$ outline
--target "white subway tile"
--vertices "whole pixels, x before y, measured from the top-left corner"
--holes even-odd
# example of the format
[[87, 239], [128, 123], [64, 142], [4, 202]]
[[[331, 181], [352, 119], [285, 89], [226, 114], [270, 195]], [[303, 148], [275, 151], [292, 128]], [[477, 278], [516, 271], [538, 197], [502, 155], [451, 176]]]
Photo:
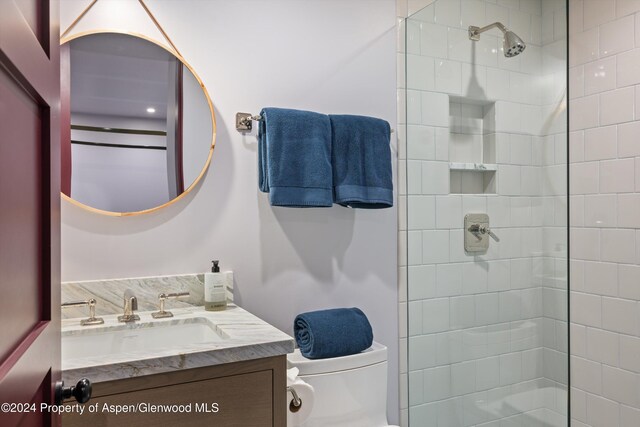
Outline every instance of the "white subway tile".
[[601, 364], [578, 357], [571, 357], [571, 371], [572, 385], [580, 389], [591, 393], [600, 394], [602, 390], [602, 381]]
[[[607, 364], [611, 366], [618, 366], [619, 360], [619, 334], [594, 328], [587, 328], [586, 344], [587, 346], [587, 355], [590, 360]], [[605, 380], [603, 377], [603, 383]]]
[[635, 191], [638, 192], [640, 191], [640, 157], [636, 157], [635, 159], [635, 163], [634, 165], [636, 173], [635, 174]]
[[435, 160], [435, 135], [434, 128], [425, 126], [411, 125], [407, 125], [407, 155], [409, 160]]
[[407, 237], [408, 257], [407, 261], [409, 265], [416, 265], [422, 263], [422, 231], [407, 231]]
[[569, 64], [571, 67], [584, 64], [591, 61], [598, 59], [599, 55], [599, 28], [594, 28], [578, 33], [569, 39]]
[[422, 302], [423, 305], [422, 310], [422, 318], [423, 322], [422, 327], [422, 333], [430, 333], [443, 332], [449, 329], [449, 298], [438, 298], [436, 299], [429, 299]]
[[618, 295], [618, 277], [617, 264], [612, 263], [594, 262], [584, 262], [584, 279], [583, 290], [591, 294], [601, 295], [616, 296]]
[[418, 265], [416, 266], [409, 266], [407, 271], [408, 277], [407, 283], [408, 299], [412, 301], [422, 299], [433, 298], [436, 293], [436, 265]]
[[604, 57], [628, 50], [634, 48], [634, 16], [627, 16], [604, 24], [599, 27], [599, 53], [600, 57]]
[[640, 384], [637, 374], [603, 365], [603, 371], [602, 375], [603, 383], [603, 396], [614, 401], [638, 407], [640, 402], [638, 390]]
[[600, 168], [599, 172], [600, 176], [599, 185], [599, 191], [602, 193], [615, 193], [634, 192], [634, 168], [635, 168], [633, 159], [622, 159], [620, 160], [612, 160], [600, 162]]
[[407, 209], [408, 211], [408, 226], [409, 230], [422, 230], [433, 229], [435, 225], [435, 198], [432, 196], [409, 196]]
[[437, 59], [435, 62], [435, 87], [437, 91], [451, 94], [460, 95], [462, 90], [461, 85], [461, 62], [451, 61], [443, 59]]
[[[616, 17], [622, 17], [640, 11], [640, 0], [616, 0]], [[637, 424], [640, 425], [640, 423]]]
[[619, 335], [620, 353], [620, 357], [619, 364], [620, 368], [633, 372], [640, 373], [640, 357], [637, 356], [640, 354], [640, 340], [639, 338], [623, 335]]
[[600, 126], [631, 121], [634, 119], [635, 90], [631, 87], [619, 89], [600, 94]]
[[510, 87], [509, 72], [495, 68], [486, 68], [487, 88], [487, 98], [494, 100], [508, 100], [510, 97]]
[[498, 165], [498, 193], [501, 195], [521, 195], [521, 168], [517, 166]]
[[476, 388], [476, 365], [474, 360], [469, 362], [464, 362], [451, 365], [452, 395], [460, 395], [473, 392]]
[[[445, 194], [449, 193], [449, 165], [445, 162], [428, 162], [422, 162], [421, 175], [421, 192], [426, 195], [441, 194]], [[413, 179], [411, 171], [409, 174], [409, 182], [411, 183]], [[414, 193], [410, 189], [410, 194]]]
[[438, 24], [450, 26], [455, 27], [461, 27], [461, 5], [459, 1], [447, 1], [445, 2], [435, 2], [434, 21]]
[[433, 58], [426, 57], [418, 55], [407, 55], [407, 67], [406, 84], [408, 89], [415, 90], [434, 90], [435, 86], [434, 62]]
[[584, 21], [583, 25], [585, 30], [592, 28], [604, 23], [611, 21], [615, 18], [615, 2], [607, 0], [586, 0], [584, 3], [583, 17]]
[[462, 196], [450, 195], [448, 196], [440, 196], [436, 197], [436, 227], [439, 229], [445, 229], [462, 228], [463, 223], [462, 206]]
[[406, 53], [410, 54], [419, 55], [420, 53], [420, 27], [419, 23], [413, 20], [406, 20]]
[[587, 421], [590, 426], [595, 427], [610, 427], [619, 425], [619, 407], [618, 403], [612, 401], [601, 397], [589, 394], [587, 396]]
[[599, 125], [599, 100], [598, 95], [594, 95], [576, 99], [570, 101], [569, 111], [570, 119], [570, 126], [571, 130], [577, 130], [595, 127]]
[[422, 302], [420, 301], [407, 302], [408, 328], [408, 336], [413, 337], [422, 334]]
[[467, 295], [470, 294], [479, 294], [487, 292], [488, 274], [488, 269], [487, 262], [469, 262], [462, 265], [463, 294]]
[[[412, 90], [406, 90], [406, 111], [407, 123], [412, 124], [421, 124], [422, 119], [421, 92]], [[401, 98], [405, 96], [405, 91], [400, 89], [399, 94], [399, 104], [403, 109], [404, 105]]]
[[462, 272], [460, 264], [439, 264], [436, 268], [436, 296], [439, 297], [462, 295]]
[[446, 26], [427, 23], [421, 23], [420, 27], [421, 33], [421, 40], [420, 44], [421, 48], [421, 54], [424, 56], [439, 58], [447, 58], [447, 35], [448, 31]]
[[640, 320], [639, 316], [638, 303], [634, 301], [606, 297], [602, 297], [602, 328], [612, 331], [630, 335], [637, 335]]
[[487, 82], [487, 68], [477, 64], [473, 64], [461, 63], [462, 87], [461, 86], [462, 95], [471, 98], [486, 98]]
[[616, 158], [617, 154], [617, 134], [616, 125], [589, 129], [584, 131], [584, 160], [586, 161], [608, 159]]
[[453, 329], [460, 329], [469, 328], [475, 326], [475, 300], [474, 296], [471, 295], [467, 296], [450, 297], [450, 327]]
[[451, 367], [447, 365], [424, 370], [424, 393], [423, 393], [425, 402], [434, 402], [439, 400], [446, 399], [452, 396], [451, 389]]
[[587, 163], [574, 163], [570, 164], [570, 194], [591, 194], [598, 193], [600, 177], [599, 166], [598, 162], [589, 162]]
[[[621, 264], [618, 265], [619, 289], [619, 296], [623, 298], [636, 300], [640, 300], [640, 266], [634, 265], [627, 265]], [[640, 358], [638, 358], [638, 363], [640, 363]]]
[[571, 99], [579, 98], [585, 95], [585, 75], [584, 66], [580, 65], [569, 69], [569, 90]]
[[407, 173], [407, 190], [408, 194], [420, 194], [422, 190], [422, 166], [421, 162], [417, 161], [413, 161], [409, 160], [406, 164], [407, 164], [406, 175]]
[[587, 227], [601, 228], [604, 227], [616, 227], [617, 223], [616, 207], [617, 197], [614, 193], [609, 195], [586, 195], [584, 201], [584, 213], [585, 211], [584, 224]]
[[467, 27], [471, 25], [478, 26], [478, 25], [482, 26], [484, 24], [479, 24], [479, 22], [485, 22], [485, 6], [486, 2], [479, 0], [465, 0], [461, 2], [461, 25], [463, 28]]
[[489, 23], [498, 21], [504, 23], [509, 21], [509, 9], [505, 7], [487, 2], [486, 7], [486, 22]]
[[618, 143], [618, 157], [629, 157], [640, 156], [640, 138], [637, 136], [640, 135], [640, 122], [631, 122], [619, 125], [618, 126], [618, 135], [617, 139]]
[[584, 131], [575, 131], [569, 133], [569, 159], [571, 163], [580, 162], [584, 161]]
[[510, 289], [510, 264], [509, 260], [488, 261], [488, 292], [504, 291]]
[[636, 259], [635, 248], [635, 231], [631, 229], [601, 229], [601, 259], [604, 261], [624, 263], [634, 263]]
[[584, 200], [586, 196], [579, 195], [577, 196], [570, 196], [570, 216], [571, 214], [570, 222], [571, 227], [580, 227], [584, 226], [585, 210]]
[[589, 63], [584, 65], [584, 76], [585, 94], [589, 95], [614, 89], [616, 88], [616, 57], [610, 57]]
[[615, 57], [617, 61], [617, 86], [622, 87], [640, 83], [640, 49], [633, 49], [619, 54]]
[[446, 230], [431, 230], [422, 232], [422, 260], [424, 264], [439, 263], [445, 263], [449, 261], [449, 232]]
[[584, 4], [584, 0], [570, 0], [571, 11], [569, 14], [569, 33], [572, 37], [576, 34], [580, 33], [584, 30], [583, 19]]
[[579, 324], [588, 326], [601, 327], [602, 321], [602, 306], [601, 297], [599, 296], [575, 292], [571, 292], [571, 317], [572, 321]]
[[[449, 127], [449, 98], [446, 94], [431, 92], [422, 92], [421, 115], [422, 124], [431, 126]], [[414, 123], [411, 120], [410, 123]]]
[[640, 425], [640, 410], [635, 408], [629, 407], [624, 405], [620, 405], [620, 427], [635, 427]]
[[515, 352], [510, 354], [500, 355], [500, 385], [508, 385], [520, 382], [522, 371], [522, 359], [521, 352]]
[[424, 391], [423, 375], [423, 371], [418, 370], [409, 372], [408, 375], [409, 405], [413, 406], [422, 404], [424, 401], [423, 391]]
[[437, 353], [436, 342], [436, 335], [431, 334], [429, 335], [424, 335], [416, 336], [411, 338], [411, 344], [409, 347], [409, 369], [410, 371], [428, 368], [435, 366]]
[[499, 323], [499, 295], [495, 292], [492, 292], [475, 295], [476, 321], [476, 326], [482, 326]]
[[571, 353], [575, 356], [586, 357], [587, 353], [586, 336], [586, 331], [587, 327], [575, 323], [571, 323], [570, 328], [571, 332], [570, 336], [571, 344]]
[[[640, 194], [634, 193], [622, 194], [617, 195], [617, 215], [618, 227], [629, 228], [640, 228]], [[640, 282], [640, 275], [639, 280]]]

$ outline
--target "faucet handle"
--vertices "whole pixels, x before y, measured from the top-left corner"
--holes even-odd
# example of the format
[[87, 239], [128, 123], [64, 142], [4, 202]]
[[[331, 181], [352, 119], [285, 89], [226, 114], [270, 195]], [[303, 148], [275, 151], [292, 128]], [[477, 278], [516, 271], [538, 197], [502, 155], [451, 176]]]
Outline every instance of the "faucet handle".
[[181, 292], [177, 293], [171, 293], [167, 294], [165, 293], [161, 293], [158, 295], [159, 303], [159, 312], [153, 312], [152, 315], [153, 318], [162, 318], [173, 317], [173, 313], [169, 311], [165, 311], [165, 301], [168, 299], [174, 299], [191, 296], [189, 292]]
[[80, 321], [81, 326], [85, 326], [103, 324], [104, 320], [101, 318], [95, 316], [95, 311], [96, 301], [93, 297], [89, 299], [84, 301], [73, 301], [60, 304], [62, 309], [67, 308], [85, 306], [85, 305], [89, 306], [89, 318]]

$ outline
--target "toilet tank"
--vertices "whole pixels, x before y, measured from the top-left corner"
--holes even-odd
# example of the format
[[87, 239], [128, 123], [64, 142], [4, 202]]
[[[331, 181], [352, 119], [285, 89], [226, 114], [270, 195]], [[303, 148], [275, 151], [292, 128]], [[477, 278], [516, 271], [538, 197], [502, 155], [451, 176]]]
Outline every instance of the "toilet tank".
[[289, 368], [296, 367], [300, 370], [299, 377], [313, 387], [315, 401], [311, 415], [301, 427], [378, 427], [389, 426], [386, 418], [387, 364], [387, 350], [385, 346], [374, 342], [372, 347], [359, 354], [335, 358], [310, 360], [303, 357], [298, 350], [287, 356]]

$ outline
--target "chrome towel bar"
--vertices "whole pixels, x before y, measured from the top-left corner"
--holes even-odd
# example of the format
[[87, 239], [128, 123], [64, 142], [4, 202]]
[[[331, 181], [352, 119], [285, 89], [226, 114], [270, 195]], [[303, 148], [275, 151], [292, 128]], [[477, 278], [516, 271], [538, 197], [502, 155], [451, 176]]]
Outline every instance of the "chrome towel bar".
[[[245, 113], [238, 112], [236, 115], [236, 130], [242, 132], [252, 131], [252, 121], [259, 121], [263, 120], [262, 115], [253, 115], [249, 113]], [[391, 133], [393, 133], [395, 129], [391, 129]]]

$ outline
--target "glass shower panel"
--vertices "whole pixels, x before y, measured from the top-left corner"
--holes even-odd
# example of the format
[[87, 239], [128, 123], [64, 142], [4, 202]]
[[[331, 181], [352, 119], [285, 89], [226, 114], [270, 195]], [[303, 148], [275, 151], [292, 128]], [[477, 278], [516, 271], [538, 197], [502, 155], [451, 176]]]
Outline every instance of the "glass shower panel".
[[[566, 104], [567, 60], [566, 0], [526, 0], [502, 2], [475, 0], [437, 0], [405, 20], [406, 107], [408, 362], [408, 420], [411, 427], [477, 426], [568, 427], [568, 297], [567, 108]], [[494, 22], [504, 24], [482, 30]], [[469, 26], [478, 28], [471, 38]]]

